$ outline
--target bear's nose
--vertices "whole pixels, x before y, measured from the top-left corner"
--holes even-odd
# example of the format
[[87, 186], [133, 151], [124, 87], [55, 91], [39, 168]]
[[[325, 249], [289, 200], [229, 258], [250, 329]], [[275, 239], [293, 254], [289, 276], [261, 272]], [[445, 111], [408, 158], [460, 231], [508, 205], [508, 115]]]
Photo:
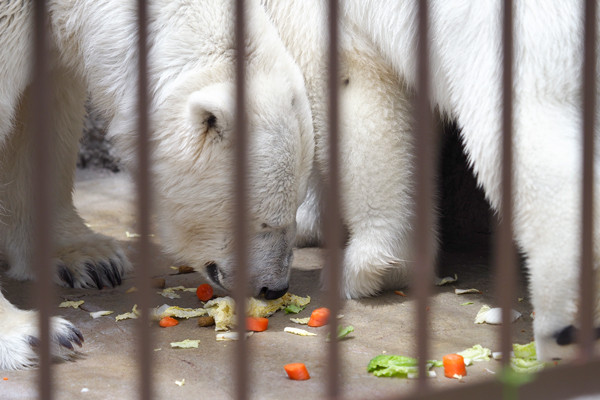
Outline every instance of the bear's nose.
[[277, 299], [281, 297], [286, 294], [290, 286], [286, 286], [285, 288], [277, 290], [272, 290], [268, 288], [264, 287], [260, 292], [264, 294], [264, 298], [267, 300], [272, 300]]

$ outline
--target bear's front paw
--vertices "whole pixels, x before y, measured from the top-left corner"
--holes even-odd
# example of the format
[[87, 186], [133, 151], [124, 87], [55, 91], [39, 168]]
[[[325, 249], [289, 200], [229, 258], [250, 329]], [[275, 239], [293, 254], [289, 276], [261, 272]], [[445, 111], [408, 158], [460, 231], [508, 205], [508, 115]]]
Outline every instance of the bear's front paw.
[[87, 237], [63, 247], [58, 251], [55, 263], [57, 267], [56, 281], [62, 286], [76, 288], [93, 288], [114, 287], [121, 284], [123, 275], [132, 268], [120, 245], [113, 239], [99, 234], [92, 234]]
[[[39, 359], [36, 350], [40, 342], [38, 331], [38, 313], [11, 308], [1, 313], [12, 324], [5, 324], [0, 330], [0, 370], [11, 370], [31, 368], [37, 366]], [[68, 321], [59, 317], [52, 317], [50, 321], [51, 331], [51, 354], [54, 359], [68, 360], [77, 354], [73, 344], [81, 347], [84, 340], [80, 331]]]

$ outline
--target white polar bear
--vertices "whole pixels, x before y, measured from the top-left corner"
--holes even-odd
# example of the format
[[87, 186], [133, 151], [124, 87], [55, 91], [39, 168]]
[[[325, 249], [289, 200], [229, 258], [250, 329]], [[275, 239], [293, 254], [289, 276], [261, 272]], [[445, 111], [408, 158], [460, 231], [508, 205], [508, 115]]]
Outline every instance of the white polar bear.
[[[514, 216], [515, 240], [526, 256], [531, 279], [530, 290], [536, 315], [534, 328], [539, 358], [546, 359], [570, 355], [573, 346], [557, 346], [557, 338], [578, 324], [578, 292], [581, 206], [581, 84], [583, 3], [552, 0], [536, 0], [515, 3], [514, 146]], [[431, 0], [430, 5], [430, 65], [433, 103], [442, 113], [456, 119], [462, 131], [462, 139], [472, 167], [493, 208], [500, 213], [501, 30], [502, 2], [498, 0], [474, 1]], [[349, 298], [367, 295], [384, 287], [379, 272], [389, 268], [409, 253], [398, 241], [406, 232], [386, 232], [385, 215], [397, 215], [411, 205], [410, 187], [402, 201], [388, 193], [370, 194], [371, 189], [378, 191], [390, 182], [397, 191], [398, 182], [389, 176], [395, 171], [408, 177], [412, 167], [398, 162], [388, 151], [399, 149], [380, 139], [386, 130], [373, 117], [371, 126], [362, 123], [360, 110], [379, 105], [378, 115], [393, 115], [392, 100], [404, 101], [393, 84], [387, 90], [376, 80], [369, 83], [384, 90], [379, 96], [392, 104], [372, 103], [376, 98], [366, 97], [361, 106], [356, 102], [355, 115], [346, 111], [347, 104], [352, 102], [341, 89], [342, 125], [359, 127], [354, 137], [346, 130], [342, 143], [344, 202], [344, 216], [349, 228], [350, 242], [345, 254], [344, 291]], [[355, 43], [362, 42], [377, 50], [410, 89], [416, 84], [417, 0], [349, 0], [341, 3], [342, 54], [347, 60], [348, 34]], [[324, 79], [326, 64], [322, 46], [313, 48], [325, 31], [323, 17], [319, 18], [302, 4], [286, 6], [266, 0], [288, 46], [303, 69], [313, 106], [317, 134], [325, 122], [316, 118], [326, 105], [322, 81], [311, 85], [310, 80]], [[299, 211], [299, 232], [315, 232], [318, 216], [314, 211], [319, 193], [313, 192]], [[374, 70], [361, 56], [372, 54], [361, 46], [354, 54], [357, 60], [342, 66], [361, 75], [359, 62]], [[596, 269], [600, 255], [600, 224], [596, 223], [594, 245]], [[348, 212], [355, 202], [362, 203], [364, 213], [353, 215]], [[595, 303], [595, 324], [600, 325], [600, 303], [597, 296]], [[408, 230], [405, 217], [394, 221], [400, 229]], [[385, 255], [380, 263], [373, 263], [372, 254]], [[596, 190], [595, 209], [600, 209], [600, 194]], [[322, 149], [317, 149], [317, 160], [323, 160]], [[355, 234], [358, 226], [368, 235]], [[320, 4], [321, 13], [326, 11], [326, 4]], [[401, 125], [411, 118], [403, 115]], [[353, 248], [367, 250], [357, 254]], [[354, 83], [350, 75], [348, 89]]]
[[[578, 326], [579, 278], [582, 173], [581, 168], [582, 137], [581, 84], [583, 53], [583, 1], [535, 0], [515, 3], [514, 14], [515, 35], [514, 62], [514, 225], [516, 242], [527, 257], [532, 303], [535, 310], [534, 333], [539, 358], [546, 359], [571, 355], [574, 346], [558, 346], [557, 337], [571, 326]], [[493, 208], [500, 212], [501, 52], [502, 1], [468, 1], [432, 0], [430, 4], [430, 53], [433, 102], [445, 113], [455, 118], [461, 128], [464, 146], [477, 178]], [[416, 51], [417, 2], [388, 0], [378, 1], [351, 0], [343, 3], [342, 14], [374, 43], [403, 79], [411, 86], [415, 85]], [[597, 270], [600, 254], [600, 213], [596, 212], [594, 241], [595, 265]], [[600, 326], [600, 296], [595, 299], [595, 325]], [[594, 207], [600, 209], [600, 193], [596, 191]]]
[[[410, 261], [413, 207], [413, 151], [411, 99], [409, 90], [372, 44], [352, 25], [341, 20], [339, 54], [340, 60], [339, 82], [340, 108], [340, 152], [342, 199], [341, 214], [348, 236], [344, 257], [342, 290], [344, 297], [353, 298], [375, 295], [384, 288], [404, 285], [408, 279]], [[278, 31], [303, 72], [311, 105], [316, 142], [315, 165], [307, 197], [299, 209], [297, 216], [298, 228], [297, 245], [318, 245], [321, 241], [320, 224], [320, 205], [322, 194], [322, 181], [327, 177], [328, 161], [327, 143], [328, 139], [328, 40], [327, 3], [321, 0], [300, 0], [293, 1], [262, 0]]]
[[[233, 146], [235, 53], [233, 2], [219, 0], [185, 1], [157, 0], [149, 7], [149, 88], [153, 158], [151, 170], [156, 194], [157, 223], [166, 249], [200, 271], [205, 271], [215, 284], [231, 290], [233, 283]], [[58, 201], [53, 232], [55, 243], [55, 282], [67, 287], [97, 287], [117, 285], [131, 266], [115, 240], [92, 232], [74, 210], [71, 194], [78, 138], [81, 133], [84, 101], [87, 89], [94, 104], [112, 120], [108, 131], [128, 168], [135, 168], [137, 56], [137, 13], [135, 1], [82, 1], [52, 0], [48, 3], [51, 52], [51, 71], [54, 90], [52, 100], [58, 180], [55, 187]], [[248, 93], [247, 110], [249, 157], [250, 286], [253, 294], [275, 299], [287, 291], [297, 208], [304, 197], [314, 154], [312, 119], [301, 73], [290, 57], [258, 1], [247, 1], [247, 33], [245, 52]], [[32, 233], [29, 208], [31, 165], [28, 155], [31, 142], [27, 106], [29, 100], [32, 12], [29, 2], [11, 1], [0, 4], [0, 161], [0, 250], [10, 265], [9, 274], [18, 279], [34, 278], [30, 263]], [[36, 342], [37, 320], [35, 312], [18, 310], [0, 295], [0, 317], [13, 323], [0, 328], [0, 370], [34, 366], [37, 356], [30, 346]], [[63, 356], [59, 346], [72, 347], [71, 342], [81, 344], [81, 333], [65, 319], [53, 318], [53, 354]]]

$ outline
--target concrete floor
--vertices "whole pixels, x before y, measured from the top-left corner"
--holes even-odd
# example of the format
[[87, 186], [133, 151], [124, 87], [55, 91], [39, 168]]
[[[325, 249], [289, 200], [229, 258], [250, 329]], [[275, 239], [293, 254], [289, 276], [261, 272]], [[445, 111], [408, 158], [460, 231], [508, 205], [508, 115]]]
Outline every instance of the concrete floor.
[[[69, 319], [83, 332], [85, 343], [77, 360], [55, 364], [54, 387], [56, 399], [138, 399], [135, 350], [136, 334], [134, 319], [116, 322], [112, 315], [92, 320], [87, 311], [108, 309], [120, 313], [130, 311], [135, 301], [135, 294], [125, 292], [134, 285], [130, 276], [116, 289], [89, 290], [58, 289], [57, 307], [62, 300], [84, 300], [83, 309], [56, 309], [56, 313]], [[415, 353], [414, 322], [414, 302], [409, 289], [407, 298], [388, 292], [376, 298], [344, 302], [341, 324], [354, 326], [352, 337], [340, 343], [342, 392], [347, 399], [360, 399], [410, 393], [415, 387], [415, 381], [392, 378], [376, 378], [365, 371], [370, 359], [384, 352], [388, 354], [411, 355]], [[164, 329], [155, 324], [148, 328], [154, 339], [154, 374], [153, 385], [157, 398], [201, 398], [230, 399], [234, 392], [232, 357], [235, 346], [233, 342], [216, 342], [214, 328], [198, 328], [195, 320], [182, 320], [178, 326]], [[268, 331], [252, 335], [248, 342], [251, 350], [251, 399], [311, 399], [324, 397], [327, 372], [327, 355], [324, 328], [309, 329], [319, 334], [315, 337], [301, 337], [282, 332], [284, 327], [293, 325], [282, 311], [271, 317]], [[441, 359], [444, 354], [460, 351], [477, 343], [497, 351], [498, 326], [473, 324], [475, 316], [482, 304], [494, 305], [492, 296], [493, 282], [485, 257], [474, 254], [443, 254], [440, 270], [442, 276], [458, 274], [458, 282], [434, 289], [429, 312], [431, 320], [431, 358]], [[125, 175], [86, 171], [78, 175], [75, 199], [81, 214], [95, 230], [117, 237], [132, 255], [132, 239], [126, 238], [125, 231], [134, 231], [134, 215], [132, 205], [132, 186]], [[322, 262], [320, 249], [296, 250], [290, 290], [294, 294], [311, 296], [312, 302], [299, 316], [308, 316], [311, 310], [324, 304], [317, 283]], [[36, 370], [26, 371], [0, 371], [0, 392], [0, 399], [28, 399], [36, 397]], [[443, 377], [443, 370], [437, 369], [438, 377], [430, 380], [432, 387], [453, 387], [492, 378], [500, 364], [494, 360], [469, 367], [463, 383]], [[524, 298], [515, 308], [524, 315], [512, 325], [515, 342], [526, 343], [532, 340], [531, 307], [527, 300], [524, 278], [520, 278], [517, 297]], [[156, 276], [165, 277], [168, 286], [195, 287], [204, 281], [200, 274], [171, 275], [171, 261], [163, 256], [156, 256]], [[21, 307], [29, 307], [31, 302], [27, 295], [33, 284], [2, 279], [7, 298]], [[307, 381], [291, 381], [285, 375], [283, 365], [292, 362], [305, 362], [312, 377]], [[180, 299], [168, 300], [157, 294], [153, 300], [157, 306], [165, 303], [195, 308], [200, 305], [194, 293], [184, 293]], [[198, 349], [171, 349], [169, 343], [188, 338], [202, 340]], [[455, 296], [453, 288], [478, 288], [483, 294]], [[176, 385], [175, 380], [186, 379], [183, 386]], [[460, 305], [468, 301], [474, 304]]]

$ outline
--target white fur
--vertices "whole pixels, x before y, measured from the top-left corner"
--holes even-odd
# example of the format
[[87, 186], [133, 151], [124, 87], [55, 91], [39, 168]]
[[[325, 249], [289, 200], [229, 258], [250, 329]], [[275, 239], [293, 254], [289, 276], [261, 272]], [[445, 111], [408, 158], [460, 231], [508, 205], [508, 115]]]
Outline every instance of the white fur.
[[[534, 326], [538, 355], [544, 359], [563, 356], [572, 351], [572, 347], [558, 347], [553, 336], [568, 325], [578, 325], [578, 284], [580, 251], [581, 169], [581, 119], [582, 1], [539, 0], [515, 3], [514, 119], [514, 209], [515, 240], [527, 256], [527, 266], [531, 276], [530, 288], [536, 315]], [[496, 0], [474, 1], [435, 0], [430, 2], [430, 32], [432, 88], [433, 101], [441, 110], [456, 118], [461, 128], [464, 145], [478, 180], [492, 206], [500, 212], [500, 185], [501, 39], [501, 2]], [[415, 82], [416, 1], [377, 1], [351, 0], [344, 3], [343, 14], [368, 36], [400, 75], [412, 86]], [[594, 241], [596, 269], [600, 252], [600, 225], [596, 224]], [[599, 302], [597, 296], [595, 323], [600, 324]], [[596, 211], [600, 205], [600, 194], [596, 193], [595, 203]]]
[[[186, 1], [156, 0], [149, 8], [149, 80], [153, 182], [155, 186], [157, 222], [166, 249], [201, 271], [206, 264], [216, 264], [215, 283], [231, 290], [233, 283], [233, 120], [235, 113], [233, 98], [235, 55], [232, 2], [219, 0]], [[125, 273], [131, 267], [116, 241], [90, 231], [77, 214], [72, 203], [73, 172], [86, 92], [110, 121], [109, 133], [128, 168], [136, 169], [137, 89], [136, 1], [81, 1], [53, 0], [48, 2], [50, 27], [53, 121], [56, 133], [57, 193], [54, 234], [58, 284], [69, 284], [65, 270], [76, 287], [112, 285], [111, 272]], [[313, 156], [313, 136], [311, 117], [302, 77], [257, 0], [247, 2], [246, 79], [248, 87], [247, 124], [249, 135], [249, 212], [251, 235], [250, 283], [253, 295], [267, 289], [277, 293], [287, 288], [296, 209], [304, 197]], [[10, 265], [9, 274], [23, 280], [34, 276], [30, 266], [32, 230], [29, 207], [31, 173], [28, 107], [30, 100], [31, 11], [27, 1], [13, 1], [0, 4], [0, 169], [0, 248]], [[28, 335], [35, 336], [34, 320], [0, 331], [0, 369], [30, 366], [32, 357], [28, 345], [12, 346], [12, 342], [26, 343]], [[8, 304], [0, 309], [2, 319], [27, 313]], [[55, 340], [62, 342], [71, 336], [61, 337], [60, 327]], [[60, 319], [55, 325], [63, 327], [69, 323]]]
[[[412, 207], [412, 150], [410, 93], [374, 47], [353, 25], [342, 22], [340, 29], [340, 69], [339, 73], [341, 146], [340, 151], [343, 222], [348, 232], [348, 242], [345, 250], [342, 289], [344, 297], [353, 298], [373, 295], [390, 286], [401, 287], [407, 283], [409, 268]], [[298, 211], [298, 244], [315, 244], [321, 240], [319, 220], [322, 184], [327, 175], [328, 110], [327, 53], [327, 3], [319, 0], [275, 1], [264, 0], [264, 4], [287, 46], [303, 71], [311, 103], [315, 132], [316, 149], [315, 170], [307, 198]]]

